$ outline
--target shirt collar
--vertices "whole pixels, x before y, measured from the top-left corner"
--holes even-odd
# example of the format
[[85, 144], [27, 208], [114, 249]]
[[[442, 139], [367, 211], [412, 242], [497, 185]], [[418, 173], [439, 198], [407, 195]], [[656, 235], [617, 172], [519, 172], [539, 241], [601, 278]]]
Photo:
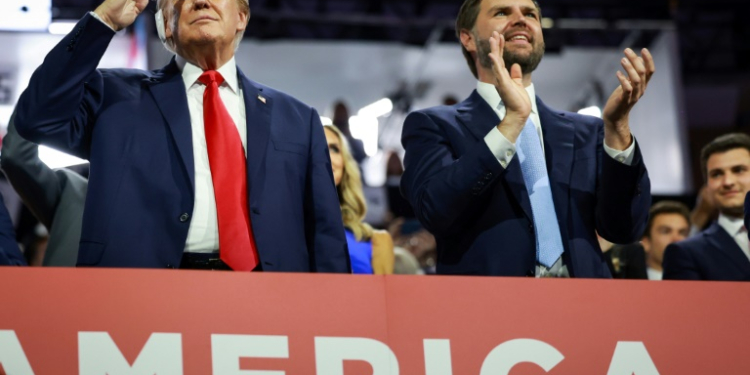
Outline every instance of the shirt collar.
[[744, 225], [743, 218], [735, 218], [727, 216], [723, 214], [719, 214], [718, 224], [733, 237], [737, 235], [742, 229]]
[[[203, 70], [199, 67], [187, 61], [183, 58], [179, 56], [176, 56], [175, 61], [179, 69], [181, 70], [184, 83], [187, 91], [197, 82], [199, 77], [203, 74]], [[238, 93], [238, 76], [235, 58], [234, 56], [216, 71], [221, 74], [225, 81], [223, 84], [227, 85], [234, 93]]]
[[[505, 112], [505, 108], [497, 90], [493, 84], [477, 81], [477, 91], [482, 98], [490, 105], [490, 107], [497, 111]], [[534, 85], [533, 83], [525, 88], [531, 100], [532, 109], [532, 113], [539, 115], [538, 114], [535, 91]]]

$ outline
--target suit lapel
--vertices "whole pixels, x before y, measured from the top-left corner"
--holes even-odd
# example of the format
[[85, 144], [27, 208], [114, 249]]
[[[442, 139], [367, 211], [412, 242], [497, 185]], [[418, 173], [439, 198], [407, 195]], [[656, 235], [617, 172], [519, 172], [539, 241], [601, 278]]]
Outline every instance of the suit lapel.
[[[467, 128], [468, 128], [478, 141], [482, 142], [485, 136], [495, 127], [501, 122], [496, 113], [478, 93], [475, 89], [469, 98], [459, 105], [457, 119]], [[521, 170], [521, 167], [517, 157], [514, 157], [506, 169], [505, 175], [505, 179], [511, 192], [515, 197], [528, 219], [533, 219], [530, 201]]]
[[711, 250], [720, 253], [729, 258], [731, 263], [740, 270], [742, 274], [746, 276], [750, 275], [750, 261], [742, 250], [731, 236], [715, 221], [710, 228], [705, 232], [707, 241], [708, 241], [714, 249]]
[[263, 93], [263, 88], [247, 78], [238, 67], [238, 73], [243, 91], [246, 114], [247, 138], [247, 169], [249, 202], [252, 206], [259, 201], [262, 193], [262, 179], [267, 152], [270, 133], [273, 99]]
[[191, 192], [194, 192], [195, 181], [191, 122], [184, 82], [174, 59], [168, 65], [149, 79], [149, 89], [157, 105], [169, 127], [170, 132], [177, 148], [185, 171], [189, 177]]
[[566, 228], [562, 227], [567, 222], [569, 199], [570, 177], [573, 163], [575, 130], [571, 121], [560, 113], [555, 112], [544, 104], [541, 100], [537, 98], [537, 106], [542, 129], [546, 163], [557, 217], [560, 224], [563, 237], [565, 238], [567, 233]]

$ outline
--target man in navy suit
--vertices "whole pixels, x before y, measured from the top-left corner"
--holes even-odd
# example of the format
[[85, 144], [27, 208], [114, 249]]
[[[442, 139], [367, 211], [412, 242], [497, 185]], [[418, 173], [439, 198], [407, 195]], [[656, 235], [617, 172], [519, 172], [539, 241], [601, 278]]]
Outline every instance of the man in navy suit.
[[177, 56], [164, 68], [153, 71], [121, 69], [95, 69], [115, 32], [129, 26], [148, 4], [148, 0], [106, 0], [94, 11], [82, 18], [73, 30], [49, 54], [33, 75], [18, 104], [16, 122], [19, 134], [32, 141], [52, 146], [90, 160], [91, 168], [78, 257], [78, 266], [222, 269], [298, 272], [349, 272], [350, 267], [338, 201], [322, 126], [317, 111], [285, 94], [250, 80], [237, 68], [233, 54], [244, 33], [250, 13], [248, 0], [213, 0], [157, 1], [161, 42]]
[[719, 219], [701, 233], [683, 241], [672, 244], [667, 248], [664, 257], [664, 279], [699, 280], [750, 281], [750, 246], [746, 227], [743, 220], [748, 192], [750, 188], [750, 135], [739, 133], [732, 133], [718, 137], [703, 148], [701, 155], [701, 162], [706, 182], [706, 190], [719, 211]]
[[540, 7], [531, 0], [465, 0], [457, 17], [456, 30], [470, 69], [478, 81], [477, 90], [461, 103], [413, 112], [406, 119], [401, 139], [406, 151], [401, 188], [424, 226], [437, 237], [437, 273], [445, 274], [556, 277], [611, 277], [598, 244], [596, 232], [614, 243], [631, 243], [643, 234], [650, 202], [650, 184], [637, 143], [629, 131], [628, 114], [643, 93], [655, 69], [651, 55], [644, 49], [641, 58], [628, 48], [621, 63], [626, 74], [616, 72], [620, 83], [603, 110], [603, 119], [550, 109], [535, 96], [531, 75], [544, 54]]

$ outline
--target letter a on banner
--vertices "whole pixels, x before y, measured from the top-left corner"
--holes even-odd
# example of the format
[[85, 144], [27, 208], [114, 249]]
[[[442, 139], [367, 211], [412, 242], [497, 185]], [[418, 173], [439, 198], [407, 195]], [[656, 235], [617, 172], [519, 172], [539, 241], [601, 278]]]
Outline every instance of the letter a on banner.
[[181, 333], [152, 333], [131, 367], [107, 332], [79, 332], [78, 338], [79, 356], [79, 375], [140, 375], [144, 374], [155, 375], [183, 375], [183, 368]]
[[344, 375], [344, 360], [361, 360], [369, 363], [373, 369], [372, 375], [399, 375], [399, 367], [396, 356], [387, 345], [377, 340], [366, 338], [324, 337], [315, 337], [315, 351], [317, 375]]
[[554, 347], [542, 341], [531, 339], [514, 339], [501, 344], [496, 347], [489, 353], [484, 362], [480, 371], [480, 375], [508, 375], [513, 367], [519, 363], [528, 362], [535, 364], [539, 366], [548, 372], [565, 358], [555, 347]]
[[34, 374], [28, 360], [14, 331], [12, 330], [0, 330], [0, 373], [6, 373], [10, 375], [32, 375]]
[[645, 346], [642, 342], [618, 342], [608, 371], [606, 375], [660, 375], [648, 352]]

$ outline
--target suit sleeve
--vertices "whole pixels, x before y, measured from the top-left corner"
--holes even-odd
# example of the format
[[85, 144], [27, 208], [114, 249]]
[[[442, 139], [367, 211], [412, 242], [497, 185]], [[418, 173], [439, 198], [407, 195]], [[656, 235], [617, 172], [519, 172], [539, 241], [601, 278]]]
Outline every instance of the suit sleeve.
[[102, 101], [103, 81], [101, 74], [96, 68], [115, 33], [107, 26], [87, 14], [78, 23], [71, 33], [66, 36], [49, 52], [41, 66], [33, 73], [27, 88], [22, 94], [17, 105], [16, 126], [19, 134], [25, 138], [36, 143], [48, 145], [86, 159], [89, 157], [91, 135], [95, 121], [96, 113]]
[[489, 202], [491, 187], [505, 171], [482, 138], [478, 142], [457, 159], [449, 139], [433, 117], [421, 112], [413, 112], [406, 118], [402, 135], [402, 143], [406, 151], [404, 162], [405, 170], [401, 182], [402, 194], [408, 199], [421, 223], [432, 233], [449, 234], [460, 231], [470, 222], [468, 218]]
[[9, 181], [24, 203], [45, 226], [50, 230], [55, 209], [59, 201], [62, 190], [60, 178], [55, 172], [39, 159], [37, 145], [22, 138], [17, 132], [15, 126], [15, 113], [9, 121], [6, 135], [3, 139], [2, 153], [0, 157], [0, 164]]
[[305, 215], [305, 225], [307, 237], [307, 243], [310, 254], [311, 271], [316, 272], [341, 273], [351, 273], [350, 260], [344, 230], [338, 195], [335, 187], [327, 144], [320, 119], [316, 111], [312, 109], [310, 122], [311, 130], [311, 144], [306, 188]]
[[636, 143], [632, 165], [626, 165], [605, 154], [603, 150], [603, 127], [602, 129], [599, 144], [598, 158], [600, 167], [596, 201], [596, 229], [602, 237], [614, 243], [630, 243], [638, 241], [642, 236], [647, 224], [648, 213], [651, 203], [651, 194], [650, 181], [638, 144]]
[[663, 261], [663, 279], [668, 280], [702, 280], [698, 266], [688, 248], [672, 243], [666, 248]]
[[0, 265], [8, 265], [25, 266], [27, 264], [21, 252], [15, 239], [15, 233], [11, 219], [1, 194], [0, 194]]

